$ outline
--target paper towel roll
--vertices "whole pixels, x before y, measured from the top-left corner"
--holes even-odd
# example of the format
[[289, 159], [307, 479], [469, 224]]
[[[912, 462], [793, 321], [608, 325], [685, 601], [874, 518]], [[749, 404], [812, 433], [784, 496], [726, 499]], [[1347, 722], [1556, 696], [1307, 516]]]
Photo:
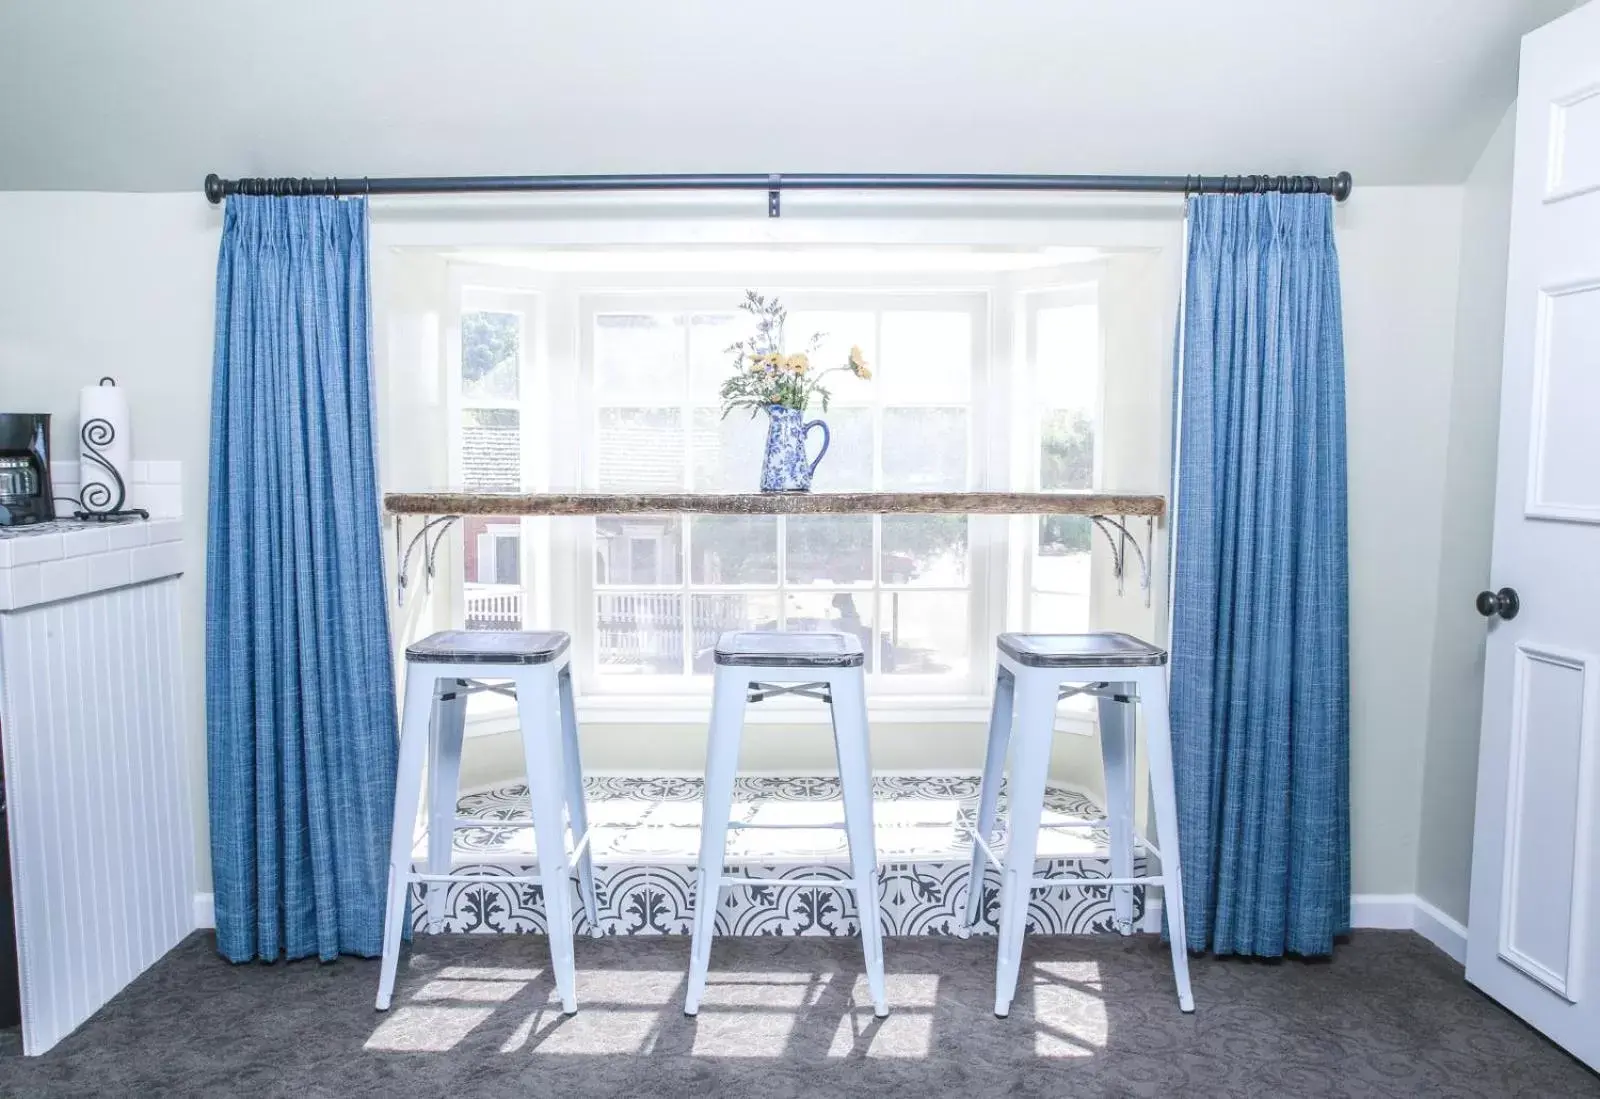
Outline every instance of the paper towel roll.
[[[80, 501], [85, 511], [106, 512], [129, 506], [124, 494], [131, 489], [132, 475], [130, 419], [125, 394], [109, 379], [104, 379], [100, 385], [82, 388], [80, 396], [79, 438], [80, 450]], [[116, 480], [120, 474], [122, 485], [120, 489]]]

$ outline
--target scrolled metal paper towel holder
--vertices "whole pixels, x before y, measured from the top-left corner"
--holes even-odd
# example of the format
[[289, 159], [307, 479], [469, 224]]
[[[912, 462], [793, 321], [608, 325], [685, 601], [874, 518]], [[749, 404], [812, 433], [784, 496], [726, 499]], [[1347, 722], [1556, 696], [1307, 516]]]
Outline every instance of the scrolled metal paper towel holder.
[[[99, 480], [82, 486], [79, 497], [80, 510], [74, 512], [74, 519], [106, 522], [114, 522], [137, 518], [149, 520], [149, 512], [141, 508], [123, 508], [127, 498], [126, 484], [120, 470], [103, 452], [116, 440], [116, 427], [105, 417], [94, 417], [83, 422], [80, 429], [80, 452], [83, 461], [96, 465], [110, 478], [110, 484]], [[108, 376], [100, 379], [99, 386], [116, 386], [115, 380]]]

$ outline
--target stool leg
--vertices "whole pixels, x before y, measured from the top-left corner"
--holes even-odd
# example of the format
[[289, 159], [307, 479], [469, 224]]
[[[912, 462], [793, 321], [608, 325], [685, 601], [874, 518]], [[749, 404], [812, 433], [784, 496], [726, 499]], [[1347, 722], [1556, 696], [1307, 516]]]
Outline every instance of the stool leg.
[[1192, 1012], [1194, 1007], [1189, 971], [1174, 774], [1172, 762], [1171, 735], [1165, 669], [1157, 668], [1143, 675], [1137, 683], [1145, 718], [1147, 750], [1161, 857], [1161, 873], [1176, 985], [1181, 1011]]
[[862, 674], [858, 669], [852, 674], [840, 674], [831, 680], [831, 706], [847, 836], [869, 988], [875, 1015], [881, 1018], [888, 1014], [886, 997], [874, 821], [872, 779], [868, 741], [869, 731]]
[[1002, 876], [999, 923], [999, 955], [997, 965], [995, 1015], [1008, 1016], [1019, 976], [1021, 955], [1030, 899], [1059, 683], [1049, 675], [1024, 673], [1015, 687], [1012, 764], [1007, 784], [1008, 796], [1009, 835]]
[[[1098, 701], [1100, 743], [1105, 777], [1107, 821], [1110, 843], [1109, 861], [1112, 877], [1127, 878], [1133, 876], [1134, 852], [1135, 751], [1134, 711], [1131, 704], [1102, 696]], [[1133, 886], [1116, 886], [1111, 888], [1114, 914], [1121, 935], [1133, 934]], [[1133, 684], [1110, 683], [1108, 689], [1132, 694]]]
[[714, 673], [714, 693], [708, 741], [696, 891], [692, 904], [692, 936], [690, 969], [684, 1005], [685, 1015], [696, 1016], [705, 985], [726, 853], [726, 835], [731, 813], [740, 739], [750, 673], [748, 669], [718, 666]]
[[[451, 870], [461, 756], [468, 695], [465, 691], [466, 680], [438, 680], [434, 705], [434, 733], [430, 740], [428, 771], [428, 874], [448, 874]], [[450, 882], [430, 882], [425, 889], [429, 931], [437, 934], [441, 928]]]
[[408, 667], [396, 775], [380, 979], [375, 1005], [377, 1010], [387, 1010], [390, 1006], [396, 975], [412, 867], [412, 853], [418, 807], [423, 779], [422, 771], [429, 739], [436, 678], [426, 670]]
[[[588, 830], [580, 750], [570, 670], [570, 666], [562, 668], [558, 675], [558, 683], [567, 809], [574, 843], [579, 842]], [[580, 892], [592, 935], [601, 936], [595, 889], [591, 845], [585, 846], [578, 860]]]
[[575, 978], [569, 866], [562, 806], [563, 755], [559, 730], [554, 727], [558, 705], [555, 676], [547, 668], [521, 675], [517, 682], [518, 711], [524, 748], [539, 870], [544, 899], [552, 966], [564, 1014], [576, 1012]]
[[1010, 738], [1014, 700], [1014, 678], [1006, 669], [1000, 668], [997, 673], [984, 767], [980, 788], [980, 798], [969, 870], [967, 903], [964, 931], [977, 923], [979, 917], [988, 860], [976, 841], [992, 842], [998, 807], [998, 799], [1004, 776], [1004, 765]]

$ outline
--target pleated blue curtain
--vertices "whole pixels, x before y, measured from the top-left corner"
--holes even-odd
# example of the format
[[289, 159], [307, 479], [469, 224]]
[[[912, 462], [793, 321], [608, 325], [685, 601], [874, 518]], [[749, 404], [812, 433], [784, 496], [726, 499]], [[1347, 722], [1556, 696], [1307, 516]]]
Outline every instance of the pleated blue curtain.
[[395, 710], [375, 469], [365, 202], [324, 198], [235, 196], [228, 198], [218, 266], [207, 563], [207, 716], [210, 817], [218, 948], [231, 961], [378, 954], [396, 754]]
[[1350, 924], [1348, 753], [1348, 652], [1345, 386], [1339, 272], [1328, 196], [1271, 194], [1192, 197], [1178, 387], [1171, 703], [1189, 948], [1255, 956], [1326, 955]]

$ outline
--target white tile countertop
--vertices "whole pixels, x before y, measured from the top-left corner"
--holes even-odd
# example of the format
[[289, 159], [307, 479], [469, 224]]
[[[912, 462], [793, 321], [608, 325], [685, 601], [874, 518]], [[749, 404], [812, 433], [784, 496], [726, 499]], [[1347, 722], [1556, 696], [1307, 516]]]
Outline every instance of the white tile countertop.
[[179, 518], [159, 518], [111, 523], [62, 519], [32, 525], [0, 527], [0, 612], [12, 611], [183, 573], [184, 553]]

